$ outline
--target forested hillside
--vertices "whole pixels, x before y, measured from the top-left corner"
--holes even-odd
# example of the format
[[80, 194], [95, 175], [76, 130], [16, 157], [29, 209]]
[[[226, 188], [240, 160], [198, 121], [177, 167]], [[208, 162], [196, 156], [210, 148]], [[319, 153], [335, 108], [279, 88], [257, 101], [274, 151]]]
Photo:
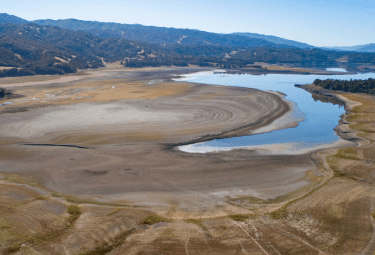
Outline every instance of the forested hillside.
[[[304, 49], [275, 46], [244, 47], [239, 43], [250, 39], [243, 36], [233, 37], [216, 37], [220, 35], [193, 30], [183, 30], [188, 33], [202, 35], [201, 39], [207, 36], [213, 40], [227, 38], [222, 45], [202, 44], [191, 37], [184, 37], [185, 43], [158, 44], [141, 41], [134, 41], [116, 38], [110, 34], [114, 31], [118, 33], [112, 26], [128, 26], [114, 23], [87, 22], [75, 21], [70, 26], [77, 30], [90, 23], [109, 33], [108, 37], [95, 35], [91, 33], [66, 29], [55, 26], [48, 26], [31, 23], [21, 24], [15, 24], [11, 21], [21, 22], [25, 21], [10, 15], [0, 15], [1, 19], [7, 23], [0, 23], [0, 77], [42, 74], [61, 74], [75, 72], [79, 69], [96, 68], [103, 66], [105, 62], [121, 61], [126, 67], [165, 66], [186, 66], [190, 65], [207, 66], [226, 68], [244, 68], [253, 66], [254, 62], [259, 62], [275, 64], [280, 63], [308, 65], [334, 65], [339, 62], [354, 63], [370, 63], [375, 64], [375, 53], [362, 53], [330, 51], [318, 49]], [[135, 24], [131, 29], [136, 35], [148, 27], [140, 26], [142, 30], [138, 31]], [[157, 28], [157, 31], [174, 31], [178, 34], [176, 29]], [[160, 37], [160, 40], [169, 40], [168, 37]], [[251, 42], [261, 42], [259, 38]]]
[[0, 51], [1, 55], [0, 64], [2, 68], [0, 72], [0, 76], [13, 76], [39, 74], [58, 74], [74, 72], [78, 69], [95, 68], [103, 66], [102, 60], [106, 62], [111, 62], [139, 56], [139, 52], [157, 57], [165, 53], [159, 46], [145, 43], [111, 38], [107, 39], [85, 33], [63, 29], [56, 27], [42, 26], [35, 24], [29, 23], [24, 25], [6, 24], [0, 24]]
[[106, 38], [119, 38], [146, 42], [164, 45], [165, 44], [181, 44], [185, 45], [190, 44], [207, 45], [230, 46], [257, 47], [261, 46], [290, 47], [286, 45], [277, 44], [267, 40], [232, 34], [219, 34], [190, 29], [181, 29], [160, 27], [137, 25], [138, 24], [133, 25], [125, 24], [78, 20], [74, 19], [67, 19], [65, 20], [37, 20], [33, 22], [43, 25], [58, 26], [67, 29], [87, 32], [96, 35]]

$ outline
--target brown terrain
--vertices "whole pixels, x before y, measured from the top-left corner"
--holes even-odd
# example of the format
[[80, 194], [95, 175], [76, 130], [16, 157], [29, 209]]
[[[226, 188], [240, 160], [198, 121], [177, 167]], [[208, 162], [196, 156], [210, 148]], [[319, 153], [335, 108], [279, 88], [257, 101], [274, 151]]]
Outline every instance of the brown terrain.
[[[255, 150], [235, 150], [224, 152], [197, 154], [184, 153], [176, 149], [177, 145], [217, 138], [251, 134], [266, 126], [269, 130], [280, 128], [272, 122], [289, 111], [290, 105], [276, 94], [252, 89], [196, 84], [172, 80], [173, 75], [203, 71], [196, 68], [154, 68], [134, 70], [111, 65], [106, 68], [63, 76], [41, 76], [1, 79], [0, 86], [12, 92], [14, 96], [0, 100], [0, 216], [0, 251], [4, 254], [244, 254], [373, 254], [375, 249], [374, 221], [375, 211], [375, 166], [374, 162], [375, 102], [373, 96], [336, 93], [338, 97], [346, 102], [347, 113], [342, 119], [337, 131], [343, 138], [356, 143], [357, 147], [336, 149], [331, 148], [301, 155], [278, 156], [261, 155]], [[310, 90], [321, 93], [318, 88], [306, 86]]]

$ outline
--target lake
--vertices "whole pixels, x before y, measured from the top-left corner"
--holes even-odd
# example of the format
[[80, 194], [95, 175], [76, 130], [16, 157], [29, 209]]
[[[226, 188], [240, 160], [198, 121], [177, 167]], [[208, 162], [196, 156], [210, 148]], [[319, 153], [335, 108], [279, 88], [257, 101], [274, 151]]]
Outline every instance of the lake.
[[289, 154], [301, 154], [309, 151], [332, 146], [336, 143], [346, 143], [336, 133], [334, 129], [338, 124], [340, 117], [345, 111], [342, 105], [319, 101], [315, 96], [314, 100], [312, 94], [300, 88], [293, 86], [296, 84], [310, 84], [316, 79], [342, 79], [342, 80], [375, 78], [375, 73], [370, 73], [351, 75], [321, 75], [271, 74], [263, 75], [237, 74], [215, 73], [206, 72], [186, 75], [183, 79], [191, 82], [198, 83], [254, 88], [256, 89], [281, 92], [286, 95], [285, 99], [291, 102], [293, 111], [277, 120], [276, 124], [281, 126], [287, 122], [298, 122], [298, 127], [282, 129], [268, 132], [267, 127], [256, 130], [254, 135], [222, 139], [216, 139], [211, 141], [180, 146], [179, 149], [186, 152], [197, 153], [201, 153], [230, 150], [240, 148], [255, 149], [261, 153], [266, 154], [282, 155]]

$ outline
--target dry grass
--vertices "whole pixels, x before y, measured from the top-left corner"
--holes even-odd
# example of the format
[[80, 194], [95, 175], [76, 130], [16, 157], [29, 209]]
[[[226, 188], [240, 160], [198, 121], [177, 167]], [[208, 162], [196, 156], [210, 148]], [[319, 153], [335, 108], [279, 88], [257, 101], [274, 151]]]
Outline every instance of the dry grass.
[[[35, 87], [31, 86], [25, 87], [18, 87], [11, 92], [25, 96], [22, 100], [16, 101], [9, 105], [2, 107], [1, 112], [20, 111], [16, 109], [30, 109], [40, 107], [63, 105], [91, 102], [108, 102], [129, 99], [154, 99], [160, 97], [176, 95], [186, 93], [191, 86], [190, 84], [182, 82], [168, 82], [153, 84], [152, 86], [147, 84], [147, 81], [129, 81], [125, 79], [112, 79], [114, 80], [96, 81], [90, 81], [78, 82], [74, 84], [66, 83], [57, 87], [50, 87], [46, 86], [42, 87]], [[55, 95], [55, 97], [49, 97], [45, 94], [51, 95]]]
[[[365, 147], [349, 148], [339, 149], [336, 154], [326, 158], [327, 162], [330, 166], [334, 173], [335, 177], [357, 179], [371, 181], [375, 180], [374, 176], [371, 175], [372, 167], [369, 166], [367, 162], [375, 158], [375, 147], [371, 145]], [[367, 95], [346, 93], [344, 96], [353, 101], [361, 103], [361, 105], [354, 106], [349, 114], [345, 119], [350, 122], [349, 128], [359, 131], [356, 135], [367, 139], [371, 142], [374, 141], [375, 125], [375, 100], [374, 96]]]
[[345, 148], [339, 149], [335, 155], [334, 156], [338, 158], [347, 159], [355, 160], [359, 160], [359, 158], [357, 154], [357, 148], [352, 147], [350, 148]]
[[[364, 186], [358, 182], [353, 180], [340, 178], [332, 178], [329, 183], [310, 196], [292, 205], [288, 209], [288, 213], [301, 214], [312, 218], [318, 223], [316, 232], [317, 234], [316, 238], [319, 238], [318, 234], [329, 233], [334, 238], [330, 241], [326, 240], [330, 253], [337, 254], [357, 254], [366, 246], [371, 238], [373, 231], [371, 222], [371, 218], [369, 214], [370, 202], [374, 197], [374, 188], [369, 186]], [[310, 228], [307, 224], [305, 228]], [[325, 242], [324, 239], [319, 242]]]
[[13, 84], [31, 82], [38, 82], [51, 80], [55, 80], [61, 78], [61, 76], [57, 75], [37, 75], [35, 76], [31, 76], [17, 77], [13, 77], [1, 78], [0, 81], [1, 84], [7, 84], [5, 85]]

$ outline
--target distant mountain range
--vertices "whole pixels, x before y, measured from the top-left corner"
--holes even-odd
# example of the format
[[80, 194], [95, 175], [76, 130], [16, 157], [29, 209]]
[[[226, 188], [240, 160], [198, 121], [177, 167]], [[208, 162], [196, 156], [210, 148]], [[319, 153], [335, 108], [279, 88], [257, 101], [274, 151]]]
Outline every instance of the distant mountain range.
[[56, 26], [67, 29], [85, 32], [107, 38], [117, 38], [148, 42], [162, 45], [171, 44], [180, 44], [185, 45], [190, 44], [205, 45], [228, 46], [236, 46], [253, 47], [266, 46], [286, 48], [290, 46], [270, 41], [263, 38], [252, 38], [247, 36], [232, 34], [221, 34], [213, 33], [190, 29], [181, 29], [160, 27], [137, 25], [89, 21], [85, 21], [73, 19], [68, 19], [64, 20], [36, 20], [32, 22], [42, 25]]
[[[0, 23], [4, 23], [25, 24], [30, 22], [46, 26], [57, 26], [66, 29], [85, 32], [105, 38], [118, 38], [137, 41], [141, 41], [163, 45], [168, 44], [175, 44], [190, 45], [192, 44], [203, 45], [258, 47], [265, 46], [281, 48], [294, 48], [307, 49], [318, 48], [311, 45], [304, 43], [269, 35], [265, 35], [254, 33], [242, 33], [220, 34], [201, 31], [193, 29], [181, 29], [150, 26], [145, 26], [137, 24], [125, 24], [105, 22], [89, 21], [85, 21], [73, 19], [57, 20], [50, 20], [52, 19], [29, 21], [3, 12], [0, 16]], [[346, 47], [326, 47], [321, 49], [345, 51], [370, 52], [375, 52], [375, 43], [371, 44]]]
[[0, 14], [0, 76], [12, 76], [42, 74], [58, 74], [75, 72], [79, 69], [96, 68], [104, 65], [104, 62], [111, 62], [120, 61], [125, 65], [129, 67], [160, 66], [186, 66], [190, 65], [209, 66], [223, 68], [237, 68], [250, 67], [254, 62], [299, 64], [314, 65], [344, 63], [370, 63], [375, 64], [375, 53], [360, 53], [319, 49], [309, 45], [277, 37], [246, 33], [234, 34], [216, 34], [196, 30], [167, 28], [76, 20], [40, 20], [31, 22], [8, 14]]
[[236, 35], [245, 36], [250, 38], [263, 39], [272, 42], [276, 44], [282, 45], [286, 45], [297, 48], [305, 49], [309, 49], [316, 48], [314, 46], [299, 42], [278, 37], [275, 36], [265, 35], [254, 33], [232, 33], [232, 35]]
[[329, 47], [327, 48], [333, 50], [348, 51], [365, 52], [375, 52], [375, 43], [370, 43], [372, 44], [360, 45], [353, 46], [341, 47]]
[[106, 38], [118, 38], [130, 40], [141, 41], [163, 45], [168, 44], [176, 44], [189, 45], [193, 44], [204, 45], [234, 46], [255, 47], [265, 46], [285, 48], [295, 47], [306, 49], [315, 47], [310, 45], [289, 40], [278, 37], [247, 33], [220, 34], [201, 31], [193, 29], [181, 29], [149, 26], [124, 24], [92, 21], [85, 21], [73, 19], [57, 20], [42, 20], [28, 21], [15, 16], [4, 13], [0, 15], [0, 23], [4, 23], [25, 24], [30, 22], [46, 26], [56, 26], [71, 30], [86, 32], [95, 35]]

